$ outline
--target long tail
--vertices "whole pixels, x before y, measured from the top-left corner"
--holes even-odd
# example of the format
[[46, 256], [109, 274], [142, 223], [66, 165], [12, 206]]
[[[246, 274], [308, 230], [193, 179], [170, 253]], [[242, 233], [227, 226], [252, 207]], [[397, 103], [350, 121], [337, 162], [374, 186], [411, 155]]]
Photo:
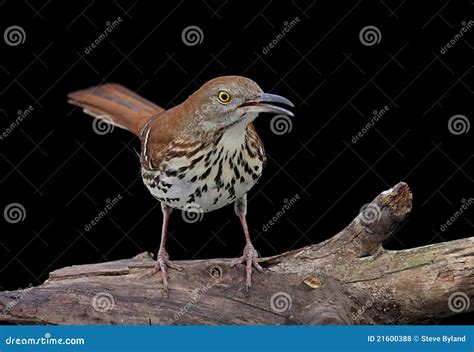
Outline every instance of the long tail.
[[118, 84], [106, 84], [73, 92], [68, 95], [68, 103], [82, 107], [84, 112], [96, 118], [102, 119], [106, 122], [128, 130], [138, 136], [146, 122], [153, 116], [165, 110], [164, 109], [145, 99], [128, 89]]

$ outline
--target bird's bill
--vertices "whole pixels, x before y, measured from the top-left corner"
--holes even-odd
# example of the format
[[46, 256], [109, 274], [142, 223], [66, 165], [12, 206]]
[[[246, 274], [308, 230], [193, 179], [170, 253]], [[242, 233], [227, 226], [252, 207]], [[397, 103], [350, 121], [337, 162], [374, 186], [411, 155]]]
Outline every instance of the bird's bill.
[[290, 116], [295, 116], [292, 112], [286, 109], [279, 106], [273, 105], [270, 103], [277, 103], [287, 105], [294, 108], [294, 104], [289, 100], [281, 96], [267, 93], [263, 93], [260, 97], [252, 101], [245, 102], [239, 106], [239, 110], [245, 113], [273, 113]]

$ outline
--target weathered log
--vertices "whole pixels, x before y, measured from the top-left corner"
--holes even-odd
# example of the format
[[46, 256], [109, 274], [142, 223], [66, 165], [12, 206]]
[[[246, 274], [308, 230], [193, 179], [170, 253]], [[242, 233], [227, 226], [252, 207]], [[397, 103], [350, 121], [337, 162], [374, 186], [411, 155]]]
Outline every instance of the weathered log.
[[50, 273], [48, 281], [39, 286], [21, 290], [0, 292], [0, 321], [21, 324], [279, 324], [393, 324], [420, 323], [431, 317], [438, 318], [473, 310], [474, 304], [470, 305], [474, 292], [474, 237], [417, 248], [397, 251], [385, 251], [382, 246], [411, 211], [412, 196], [406, 184], [400, 183], [391, 189], [380, 194], [343, 230], [325, 242], [260, 260], [264, 273], [254, 273], [254, 284], [248, 296], [244, 288], [243, 267], [231, 267], [228, 259], [181, 261], [184, 272], [170, 271], [171, 278], [169, 296], [161, 289], [160, 275], [142, 279], [143, 274], [155, 264], [150, 253], [144, 253], [130, 259], [104, 263], [66, 267]]

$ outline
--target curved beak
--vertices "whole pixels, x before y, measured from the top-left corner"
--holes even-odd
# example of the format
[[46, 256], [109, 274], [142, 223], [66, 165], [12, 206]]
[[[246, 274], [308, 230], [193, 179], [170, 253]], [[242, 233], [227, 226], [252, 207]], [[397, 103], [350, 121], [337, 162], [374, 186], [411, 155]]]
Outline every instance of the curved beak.
[[256, 99], [251, 101], [246, 102], [240, 105], [239, 105], [238, 109], [244, 113], [273, 113], [285, 115], [292, 117], [295, 115], [292, 112], [284, 108], [271, 104], [274, 103], [283, 104], [294, 108], [294, 104], [289, 100], [281, 96], [267, 93], [264, 93]]

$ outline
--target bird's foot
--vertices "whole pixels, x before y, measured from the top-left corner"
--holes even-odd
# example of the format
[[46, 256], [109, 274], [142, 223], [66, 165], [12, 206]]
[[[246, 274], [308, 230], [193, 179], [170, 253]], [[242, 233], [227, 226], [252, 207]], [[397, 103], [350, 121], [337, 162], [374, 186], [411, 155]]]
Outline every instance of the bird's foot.
[[148, 278], [161, 271], [162, 275], [163, 286], [166, 293], [168, 293], [169, 283], [169, 279], [168, 268], [170, 268], [179, 271], [183, 271], [182, 267], [174, 263], [169, 260], [169, 256], [165, 249], [159, 249], [157, 256], [157, 260], [155, 266], [151, 271], [141, 277], [146, 277]]
[[257, 259], [258, 255], [255, 249], [252, 244], [248, 242], [245, 247], [242, 256], [232, 261], [231, 265], [232, 267], [237, 265], [244, 264], [246, 265], [246, 287], [247, 293], [251, 287], [252, 269], [253, 266], [258, 272], [263, 272], [263, 268], [259, 264]]

